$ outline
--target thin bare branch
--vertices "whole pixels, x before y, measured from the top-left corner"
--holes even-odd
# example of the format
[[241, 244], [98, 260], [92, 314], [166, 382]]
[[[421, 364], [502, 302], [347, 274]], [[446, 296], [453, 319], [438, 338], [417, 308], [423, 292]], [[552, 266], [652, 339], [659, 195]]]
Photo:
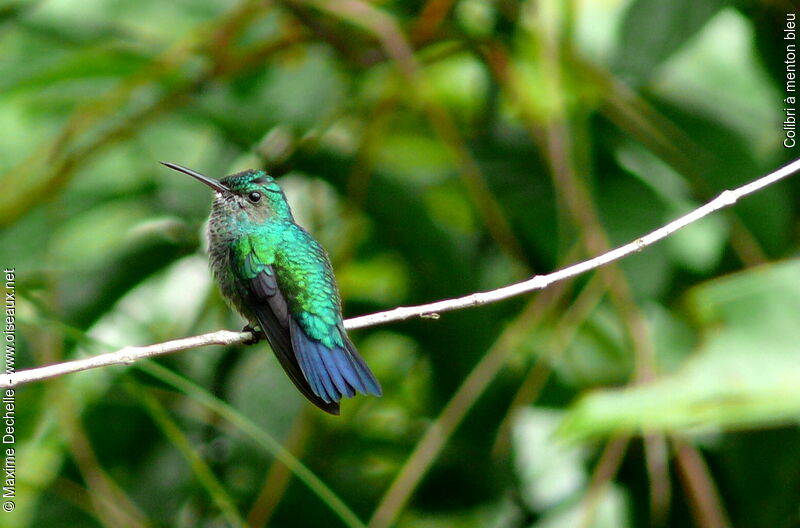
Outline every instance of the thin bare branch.
[[129, 365], [138, 360], [185, 350], [211, 345], [230, 345], [240, 343], [254, 337], [249, 332], [219, 331], [147, 346], [129, 346], [116, 351], [80, 359], [21, 371], [0, 376], [0, 388], [10, 388], [34, 381], [38, 381], [96, 368], [115, 365]]
[[[586, 261], [575, 264], [549, 274], [534, 276], [527, 280], [493, 290], [418, 306], [400, 307], [391, 310], [345, 320], [345, 327], [350, 330], [418, 317], [436, 319], [440, 313], [487, 304], [543, 289], [552, 284], [590, 271], [639, 251], [665, 238], [675, 232], [721, 209], [732, 206], [739, 200], [800, 171], [800, 158], [765, 176], [733, 190], [727, 190], [706, 204], [683, 216], [629, 243]], [[222, 331], [145, 346], [129, 346], [117, 351], [77, 360], [0, 375], [0, 388], [11, 388], [27, 383], [56, 377], [67, 374], [105, 366], [131, 364], [137, 360], [209, 345], [227, 345], [243, 343], [252, 337], [249, 332]]]
[[673, 441], [675, 449], [678, 468], [686, 489], [686, 493], [690, 501], [693, 514], [699, 527], [704, 528], [728, 528], [732, 526], [724, 507], [718, 491], [710, 472], [701, 453], [693, 445], [682, 439], [676, 437]]

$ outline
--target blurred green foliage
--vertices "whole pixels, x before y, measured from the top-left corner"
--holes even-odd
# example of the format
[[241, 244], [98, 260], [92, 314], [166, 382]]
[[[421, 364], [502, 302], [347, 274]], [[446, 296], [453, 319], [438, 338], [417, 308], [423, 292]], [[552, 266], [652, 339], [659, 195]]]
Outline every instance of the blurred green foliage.
[[[32, 0], [0, 4], [0, 265], [17, 269], [19, 369], [241, 325], [210, 282], [200, 234], [210, 201], [209, 190], [158, 165], [170, 160], [218, 177], [249, 167], [265, 167], [280, 179], [298, 218], [331, 252], [349, 316], [464, 295], [556, 269], [624, 243], [798, 155], [782, 146], [786, 13], [797, 6], [787, 0], [644, 0], [589, 2], [553, 0], [281, 1]], [[340, 418], [325, 416], [302, 401], [264, 346], [193, 350], [127, 367], [106, 368], [23, 387], [17, 391], [17, 508], [0, 516], [0, 525], [20, 527], [398, 526], [412, 528], [508, 526], [611, 526], [787, 527], [800, 525], [800, 352], [797, 182], [789, 179], [606, 269], [525, 298], [350, 333], [384, 386], [385, 397], [348, 400]]]

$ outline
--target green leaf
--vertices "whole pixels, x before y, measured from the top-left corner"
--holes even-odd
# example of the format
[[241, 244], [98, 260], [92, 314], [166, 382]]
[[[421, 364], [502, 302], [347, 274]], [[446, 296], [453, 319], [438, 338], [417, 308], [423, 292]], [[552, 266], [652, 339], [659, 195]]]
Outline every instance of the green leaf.
[[630, 5], [622, 24], [617, 61], [617, 71], [638, 83], [643, 81], [666, 59], [685, 44], [692, 37], [726, 4], [726, 0], [709, 0], [705, 1], [685, 0], [637, 0]]
[[743, 272], [698, 286], [689, 295], [690, 307], [699, 320], [704, 335], [696, 352], [676, 373], [649, 384], [622, 389], [593, 391], [577, 403], [562, 424], [559, 432], [573, 439], [611, 435], [621, 432], [640, 433], [656, 431], [671, 432], [759, 427], [796, 423], [800, 414], [800, 364], [797, 345], [800, 341], [800, 327], [797, 323], [797, 315], [800, 311], [800, 261], [793, 260]]

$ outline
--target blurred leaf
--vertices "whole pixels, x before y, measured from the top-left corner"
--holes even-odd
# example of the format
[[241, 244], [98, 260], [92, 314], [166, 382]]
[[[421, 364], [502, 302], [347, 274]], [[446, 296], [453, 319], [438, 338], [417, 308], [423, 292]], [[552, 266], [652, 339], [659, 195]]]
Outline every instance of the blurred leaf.
[[728, 4], [728, 0], [634, 0], [628, 8], [622, 24], [616, 62], [618, 72], [638, 84], [646, 81], [652, 72], [667, 58], [674, 53], [692, 37], [724, 6]]
[[373, 258], [353, 261], [338, 270], [337, 275], [337, 281], [341, 290], [346, 297], [374, 303], [380, 305], [391, 306], [399, 303], [407, 294], [409, 280], [408, 271], [403, 260], [394, 255], [382, 254]]
[[[86, 79], [113, 79], [119, 76], [133, 73], [147, 62], [147, 58], [131, 49], [123, 47], [111, 48], [106, 44], [95, 48], [91, 47], [85, 48], [80, 52], [64, 58], [47, 68], [43, 68], [39, 65], [27, 65], [32, 71], [14, 71], [12, 75], [6, 75], [0, 83], [0, 91], [9, 91], [16, 90], [21, 91], [38, 90], [67, 89], [62, 83], [70, 81], [80, 81], [83, 87], [89, 86]], [[97, 90], [104, 89], [104, 85], [98, 85]]]
[[[690, 105], [698, 114], [700, 110], [728, 125], [732, 126], [756, 148], [766, 148], [781, 141], [782, 131], [772, 123], [783, 119], [782, 103], [772, 103], [776, 96], [774, 87], [770, 84], [766, 72], [758, 63], [754, 51], [754, 31], [741, 14], [731, 9], [726, 9], [715, 16], [702, 30], [693, 43], [672, 56], [653, 78], [653, 91], [659, 94], [679, 94], [684, 103]], [[740, 75], [741, 71], [748, 71], [749, 75]]]
[[800, 310], [800, 261], [794, 260], [746, 271], [696, 287], [689, 296], [690, 306], [704, 330], [705, 339], [693, 358], [679, 371], [649, 384], [619, 390], [597, 390], [583, 397], [569, 413], [561, 427], [561, 434], [573, 439], [611, 435], [622, 432], [646, 433], [652, 431], [676, 432], [697, 429], [737, 428], [797, 422], [800, 411], [800, 364], [797, 360], [797, 344], [800, 340], [800, 329], [796, 315]]
[[592, 528], [625, 528], [634, 525], [630, 522], [628, 512], [630, 508], [625, 494], [619, 487], [611, 485], [602, 491], [589, 518], [590, 523], [586, 524], [587, 515], [584, 507], [577, 504], [562, 510], [554, 510], [550, 512], [541, 520], [533, 524], [531, 528], [569, 528], [577, 526], [588, 526]]
[[517, 470], [522, 486], [522, 498], [535, 511], [545, 511], [563, 502], [586, 485], [588, 481], [583, 464], [586, 453], [581, 448], [566, 445], [552, 437], [563, 416], [561, 411], [537, 409], [525, 409], [518, 414], [513, 425], [515, 459]]
[[425, 71], [426, 81], [437, 100], [454, 110], [463, 120], [470, 120], [481, 112], [481, 106], [486, 99], [486, 92], [488, 88], [487, 72], [483, 64], [477, 60], [470, 54], [456, 54], [444, 60], [440, 60], [427, 67]]

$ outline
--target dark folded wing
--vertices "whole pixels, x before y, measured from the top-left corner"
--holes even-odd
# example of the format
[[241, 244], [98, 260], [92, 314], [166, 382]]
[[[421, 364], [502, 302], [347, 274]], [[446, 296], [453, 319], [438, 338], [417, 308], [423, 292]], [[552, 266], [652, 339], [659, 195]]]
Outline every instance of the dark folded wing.
[[[288, 305], [278, 286], [274, 270], [269, 266], [261, 265], [262, 270], [249, 279], [243, 279], [249, 290], [245, 296], [245, 304], [255, 317], [265, 334], [277, 358], [291, 380], [304, 396], [319, 408], [331, 414], [338, 415], [339, 411], [338, 399], [334, 400], [321, 397], [308, 381], [304, 375], [294, 351], [290, 329], [295, 320], [289, 315]], [[252, 258], [248, 254], [247, 259]]]

